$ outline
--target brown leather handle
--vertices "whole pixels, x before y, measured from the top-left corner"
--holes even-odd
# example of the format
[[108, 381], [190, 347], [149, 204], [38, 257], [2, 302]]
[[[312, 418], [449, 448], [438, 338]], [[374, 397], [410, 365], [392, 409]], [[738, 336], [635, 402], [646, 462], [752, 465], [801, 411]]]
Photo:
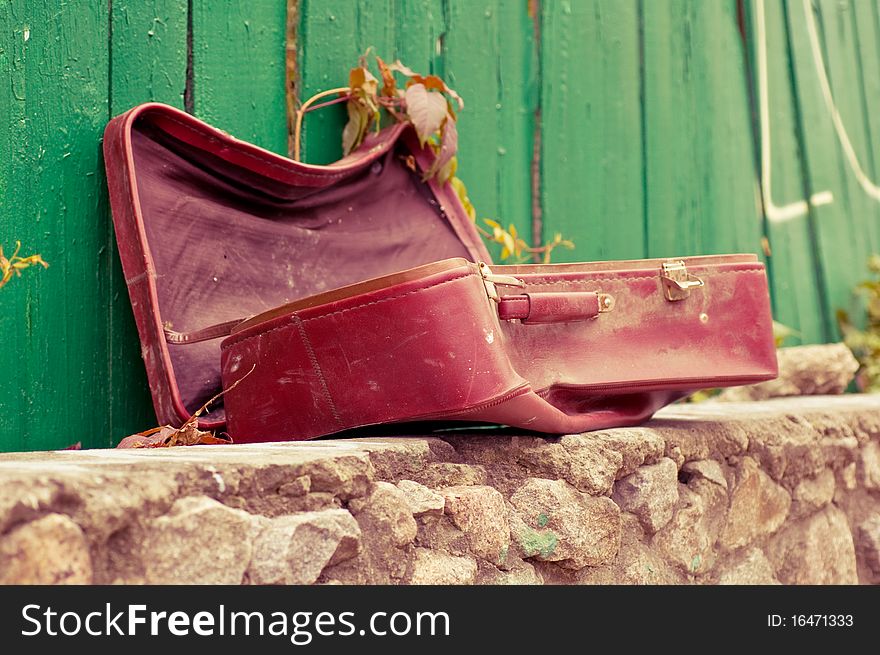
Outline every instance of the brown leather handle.
[[526, 324], [540, 324], [584, 321], [594, 319], [601, 313], [613, 309], [613, 299], [609, 295], [593, 292], [541, 292], [500, 296], [498, 303], [499, 317], [503, 320], [519, 320]]

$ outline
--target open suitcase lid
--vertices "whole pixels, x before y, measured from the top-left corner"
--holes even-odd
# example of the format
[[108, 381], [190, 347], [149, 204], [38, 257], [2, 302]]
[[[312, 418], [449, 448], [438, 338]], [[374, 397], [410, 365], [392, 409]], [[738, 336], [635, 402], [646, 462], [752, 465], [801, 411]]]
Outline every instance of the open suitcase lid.
[[[138, 329], [158, 422], [178, 425], [220, 390], [220, 338], [193, 344], [169, 344], [165, 331], [192, 332], [218, 323], [246, 317], [320, 292], [451, 257], [490, 261], [488, 253], [453, 189], [420, 179], [434, 155], [421, 147], [410, 128], [400, 124], [369, 136], [357, 151], [327, 167], [299, 163], [234, 138], [168, 105], [143, 104], [112, 120], [105, 129], [104, 150], [113, 219], [125, 277]], [[222, 428], [224, 419], [221, 400], [200, 424], [203, 429]]]

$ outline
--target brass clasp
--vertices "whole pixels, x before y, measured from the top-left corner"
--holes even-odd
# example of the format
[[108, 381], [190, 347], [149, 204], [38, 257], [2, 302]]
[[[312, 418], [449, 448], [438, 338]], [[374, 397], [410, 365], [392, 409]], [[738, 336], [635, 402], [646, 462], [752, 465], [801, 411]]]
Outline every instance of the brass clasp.
[[486, 263], [480, 261], [478, 265], [480, 274], [483, 280], [486, 291], [489, 298], [497, 302], [500, 298], [496, 287], [497, 285], [523, 288], [527, 285], [521, 280], [512, 276], [498, 275], [494, 274]]
[[688, 272], [685, 263], [681, 260], [666, 262], [662, 264], [661, 282], [663, 282], [665, 298], [669, 301], [679, 301], [688, 298], [692, 289], [704, 286], [704, 281]]

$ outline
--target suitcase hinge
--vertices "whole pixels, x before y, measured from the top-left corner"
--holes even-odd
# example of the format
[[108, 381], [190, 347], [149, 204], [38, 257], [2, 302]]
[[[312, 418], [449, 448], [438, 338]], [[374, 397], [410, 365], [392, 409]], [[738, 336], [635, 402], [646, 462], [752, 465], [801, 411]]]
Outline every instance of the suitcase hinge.
[[663, 282], [665, 298], [669, 301], [679, 301], [688, 298], [692, 289], [704, 286], [703, 280], [689, 273], [683, 260], [676, 261], [666, 262], [662, 264], [661, 282]]
[[497, 289], [497, 285], [523, 288], [527, 285], [521, 280], [512, 276], [498, 275], [494, 274], [485, 262], [480, 262], [478, 265], [480, 274], [483, 280], [486, 291], [489, 298], [497, 302], [500, 298]]

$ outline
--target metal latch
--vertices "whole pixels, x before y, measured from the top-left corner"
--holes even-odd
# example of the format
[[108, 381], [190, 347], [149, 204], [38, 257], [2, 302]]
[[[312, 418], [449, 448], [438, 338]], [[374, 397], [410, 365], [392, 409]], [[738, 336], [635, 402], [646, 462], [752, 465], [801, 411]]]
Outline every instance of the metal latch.
[[512, 276], [498, 275], [494, 274], [485, 262], [480, 262], [478, 265], [480, 274], [483, 280], [486, 291], [489, 298], [495, 301], [499, 301], [499, 295], [496, 287], [497, 285], [523, 288], [527, 285], [521, 280]]
[[688, 298], [692, 289], [704, 286], [704, 281], [688, 272], [683, 260], [662, 263], [662, 269], [661, 280], [664, 286], [664, 293], [667, 300], [672, 301], [679, 301]]
[[[498, 293], [497, 286], [503, 286], [521, 288], [525, 288], [527, 283], [513, 276], [500, 275], [493, 273], [486, 263], [480, 262], [478, 265], [480, 274], [483, 280], [488, 297], [495, 302], [501, 302], [501, 297]], [[615, 298], [610, 294], [597, 292], [598, 304], [598, 313], [604, 313], [613, 311], [615, 304]]]

